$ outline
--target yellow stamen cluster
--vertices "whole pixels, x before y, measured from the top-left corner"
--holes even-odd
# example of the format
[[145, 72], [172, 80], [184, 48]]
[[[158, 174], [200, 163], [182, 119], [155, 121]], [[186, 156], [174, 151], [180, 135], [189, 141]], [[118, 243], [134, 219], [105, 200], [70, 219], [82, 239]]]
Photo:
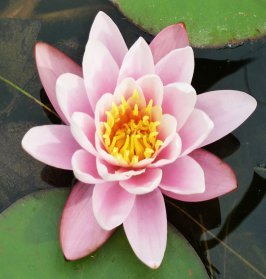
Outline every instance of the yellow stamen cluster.
[[[153, 106], [153, 100], [150, 100], [147, 106], [143, 105], [139, 92], [135, 89], [131, 97], [126, 100], [122, 95], [121, 99], [121, 103], [119, 104], [112, 103], [112, 107], [111, 110], [105, 112], [107, 117], [106, 122], [103, 123], [102, 132], [102, 136], [103, 142], [107, 151], [119, 160], [126, 163], [131, 166], [146, 158], [149, 158], [155, 155], [157, 151], [163, 142], [159, 139], [157, 139], [158, 134], [159, 134], [157, 129], [160, 124], [159, 120], [162, 114], [161, 107]], [[156, 111], [157, 116], [154, 120], [153, 112]], [[158, 116], [158, 111], [160, 115]]]

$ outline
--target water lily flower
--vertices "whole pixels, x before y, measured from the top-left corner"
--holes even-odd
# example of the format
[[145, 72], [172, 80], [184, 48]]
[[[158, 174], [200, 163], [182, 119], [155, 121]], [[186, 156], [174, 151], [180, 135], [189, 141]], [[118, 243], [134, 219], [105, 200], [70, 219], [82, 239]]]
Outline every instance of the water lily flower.
[[239, 126], [255, 110], [256, 102], [254, 98], [245, 93], [231, 90], [214, 91], [197, 95], [191, 84], [194, 67], [193, 51], [190, 45], [184, 24], [176, 24], [163, 29], [149, 45], [141, 37], [128, 49], [119, 30], [113, 21], [104, 12], [99, 12], [93, 22], [83, 58], [82, 68], [61, 52], [46, 43], [37, 43], [35, 50], [37, 66], [42, 84], [53, 106], [65, 125], [47, 125], [31, 128], [22, 139], [22, 146], [30, 155], [44, 163], [59, 168], [72, 170], [78, 181], [74, 186], [63, 211], [60, 228], [60, 239], [63, 252], [66, 258], [70, 260], [78, 259], [92, 253], [107, 240], [117, 226], [122, 224], [131, 247], [139, 259], [151, 268], [157, 268], [161, 264], [166, 247], [167, 237], [167, 219], [163, 194], [175, 199], [192, 202], [202, 201], [218, 197], [234, 190], [237, 186], [236, 177], [230, 166], [209, 152], [200, 148], [221, 138]]

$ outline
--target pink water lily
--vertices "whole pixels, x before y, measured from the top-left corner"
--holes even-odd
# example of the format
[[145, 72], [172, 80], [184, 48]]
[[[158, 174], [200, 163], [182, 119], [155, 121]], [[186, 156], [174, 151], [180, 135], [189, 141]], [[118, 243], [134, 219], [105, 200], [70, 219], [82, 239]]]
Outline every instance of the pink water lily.
[[36, 43], [36, 61], [41, 81], [53, 106], [66, 125], [45, 125], [30, 129], [24, 137], [22, 143], [25, 150], [35, 158], [49, 165], [59, 168], [73, 170], [78, 181], [73, 188], [63, 211], [60, 229], [60, 239], [63, 252], [67, 259], [74, 260], [86, 256], [94, 251], [106, 241], [116, 227], [122, 224], [131, 247], [139, 259], [151, 268], [157, 268], [161, 264], [166, 247], [167, 237], [167, 220], [163, 194], [182, 201], [196, 202], [215, 198], [234, 190], [237, 185], [235, 174], [229, 166], [214, 155], [200, 148], [221, 138], [239, 126], [255, 109], [256, 101], [246, 93], [230, 90], [215, 91], [197, 95], [191, 84], [194, 67], [193, 49], [189, 46], [187, 33], [183, 24], [172, 25], [161, 31], [149, 45], [141, 37], [128, 49], [117, 26], [105, 13], [99, 11], [92, 25], [82, 64], [82, 68], [58, 50], [44, 43]]

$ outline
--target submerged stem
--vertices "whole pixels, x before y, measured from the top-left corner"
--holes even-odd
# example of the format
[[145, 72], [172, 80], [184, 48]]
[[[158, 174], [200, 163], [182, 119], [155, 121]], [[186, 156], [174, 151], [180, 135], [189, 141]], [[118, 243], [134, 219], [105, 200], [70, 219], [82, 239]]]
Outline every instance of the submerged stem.
[[26, 91], [15, 84], [9, 80], [0, 75], [0, 80], [1, 80], [6, 83], [8, 84], [23, 94], [29, 98], [33, 100], [38, 104], [51, 113], [55, 116], [60, 119], [60, 118], [54, 111], [39, 100]]

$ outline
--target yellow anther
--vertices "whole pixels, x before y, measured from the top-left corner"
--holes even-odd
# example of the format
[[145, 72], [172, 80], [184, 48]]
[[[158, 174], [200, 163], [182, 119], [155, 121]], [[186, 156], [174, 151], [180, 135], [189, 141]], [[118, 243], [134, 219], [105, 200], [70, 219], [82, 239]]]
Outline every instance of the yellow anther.
[[113, 128], [114, 122], [114, 118], [111, 112], [109, 111], [104, 112], [106, 113], [107, 117], [107, 122], [111, 128], [112, 126]]
[[136, 88], [133, 92], [132, 97], [134, 99], [138, 99], [139, 97], [139, 93], [137, 89]]
[[112, 111], [116, 118], [118, 116], [119, 112], [119, 110], [116, 104], [114, 103], [112, 103]]
[[138, 163], [139, 159], [138, 160], [138, 156], [134, 155], [132, 158], [131, 162], [134, 166], [134, 164]]
[[134, 116], [138, 116], [139, 112], [138, 110], [138, 106], [136, 103], [134, 106], [133, 114]]
[[150, 158], [154, 156], [163, 143], [162, 141], [157, 139], [158, 133], [157, 128], [160, 124], [160, 120], [162, 115], [161, 108], [156, 110], [156, 114], [154, 119], [154, 109], [158, 107], [153, 107], [153, 100], [150, 100], [147, 106], [143, 107], [144, 105], [137, 89], [135, 89], [130, 97], [126, 100], [124, 96], [121, 96], [121, 100], [120, 104], [112, 103], [112, 107], [110, 111], [106, 111], [107, 119], [101, 126], [100, 135], [104, 143], [106, 150], [119, 161], [132, 166], [136, 165], [140, 161], [146, 158]]
[[148, 105], [145, 110], [147, 113], [151, 113], [152, 106], [153, 104], [153, 100], [151, 99], [148, 104]]
[[150, 148], [146, 148], [144, 152], [145, 159], [146, 158], [150, 158], [154, 152], [154, 150]]
[[159, 148], [160, 147], [163, 145], [163, 141], [159, 140], [157, 140], [155, 144], [155, 150], [157, 151]]

